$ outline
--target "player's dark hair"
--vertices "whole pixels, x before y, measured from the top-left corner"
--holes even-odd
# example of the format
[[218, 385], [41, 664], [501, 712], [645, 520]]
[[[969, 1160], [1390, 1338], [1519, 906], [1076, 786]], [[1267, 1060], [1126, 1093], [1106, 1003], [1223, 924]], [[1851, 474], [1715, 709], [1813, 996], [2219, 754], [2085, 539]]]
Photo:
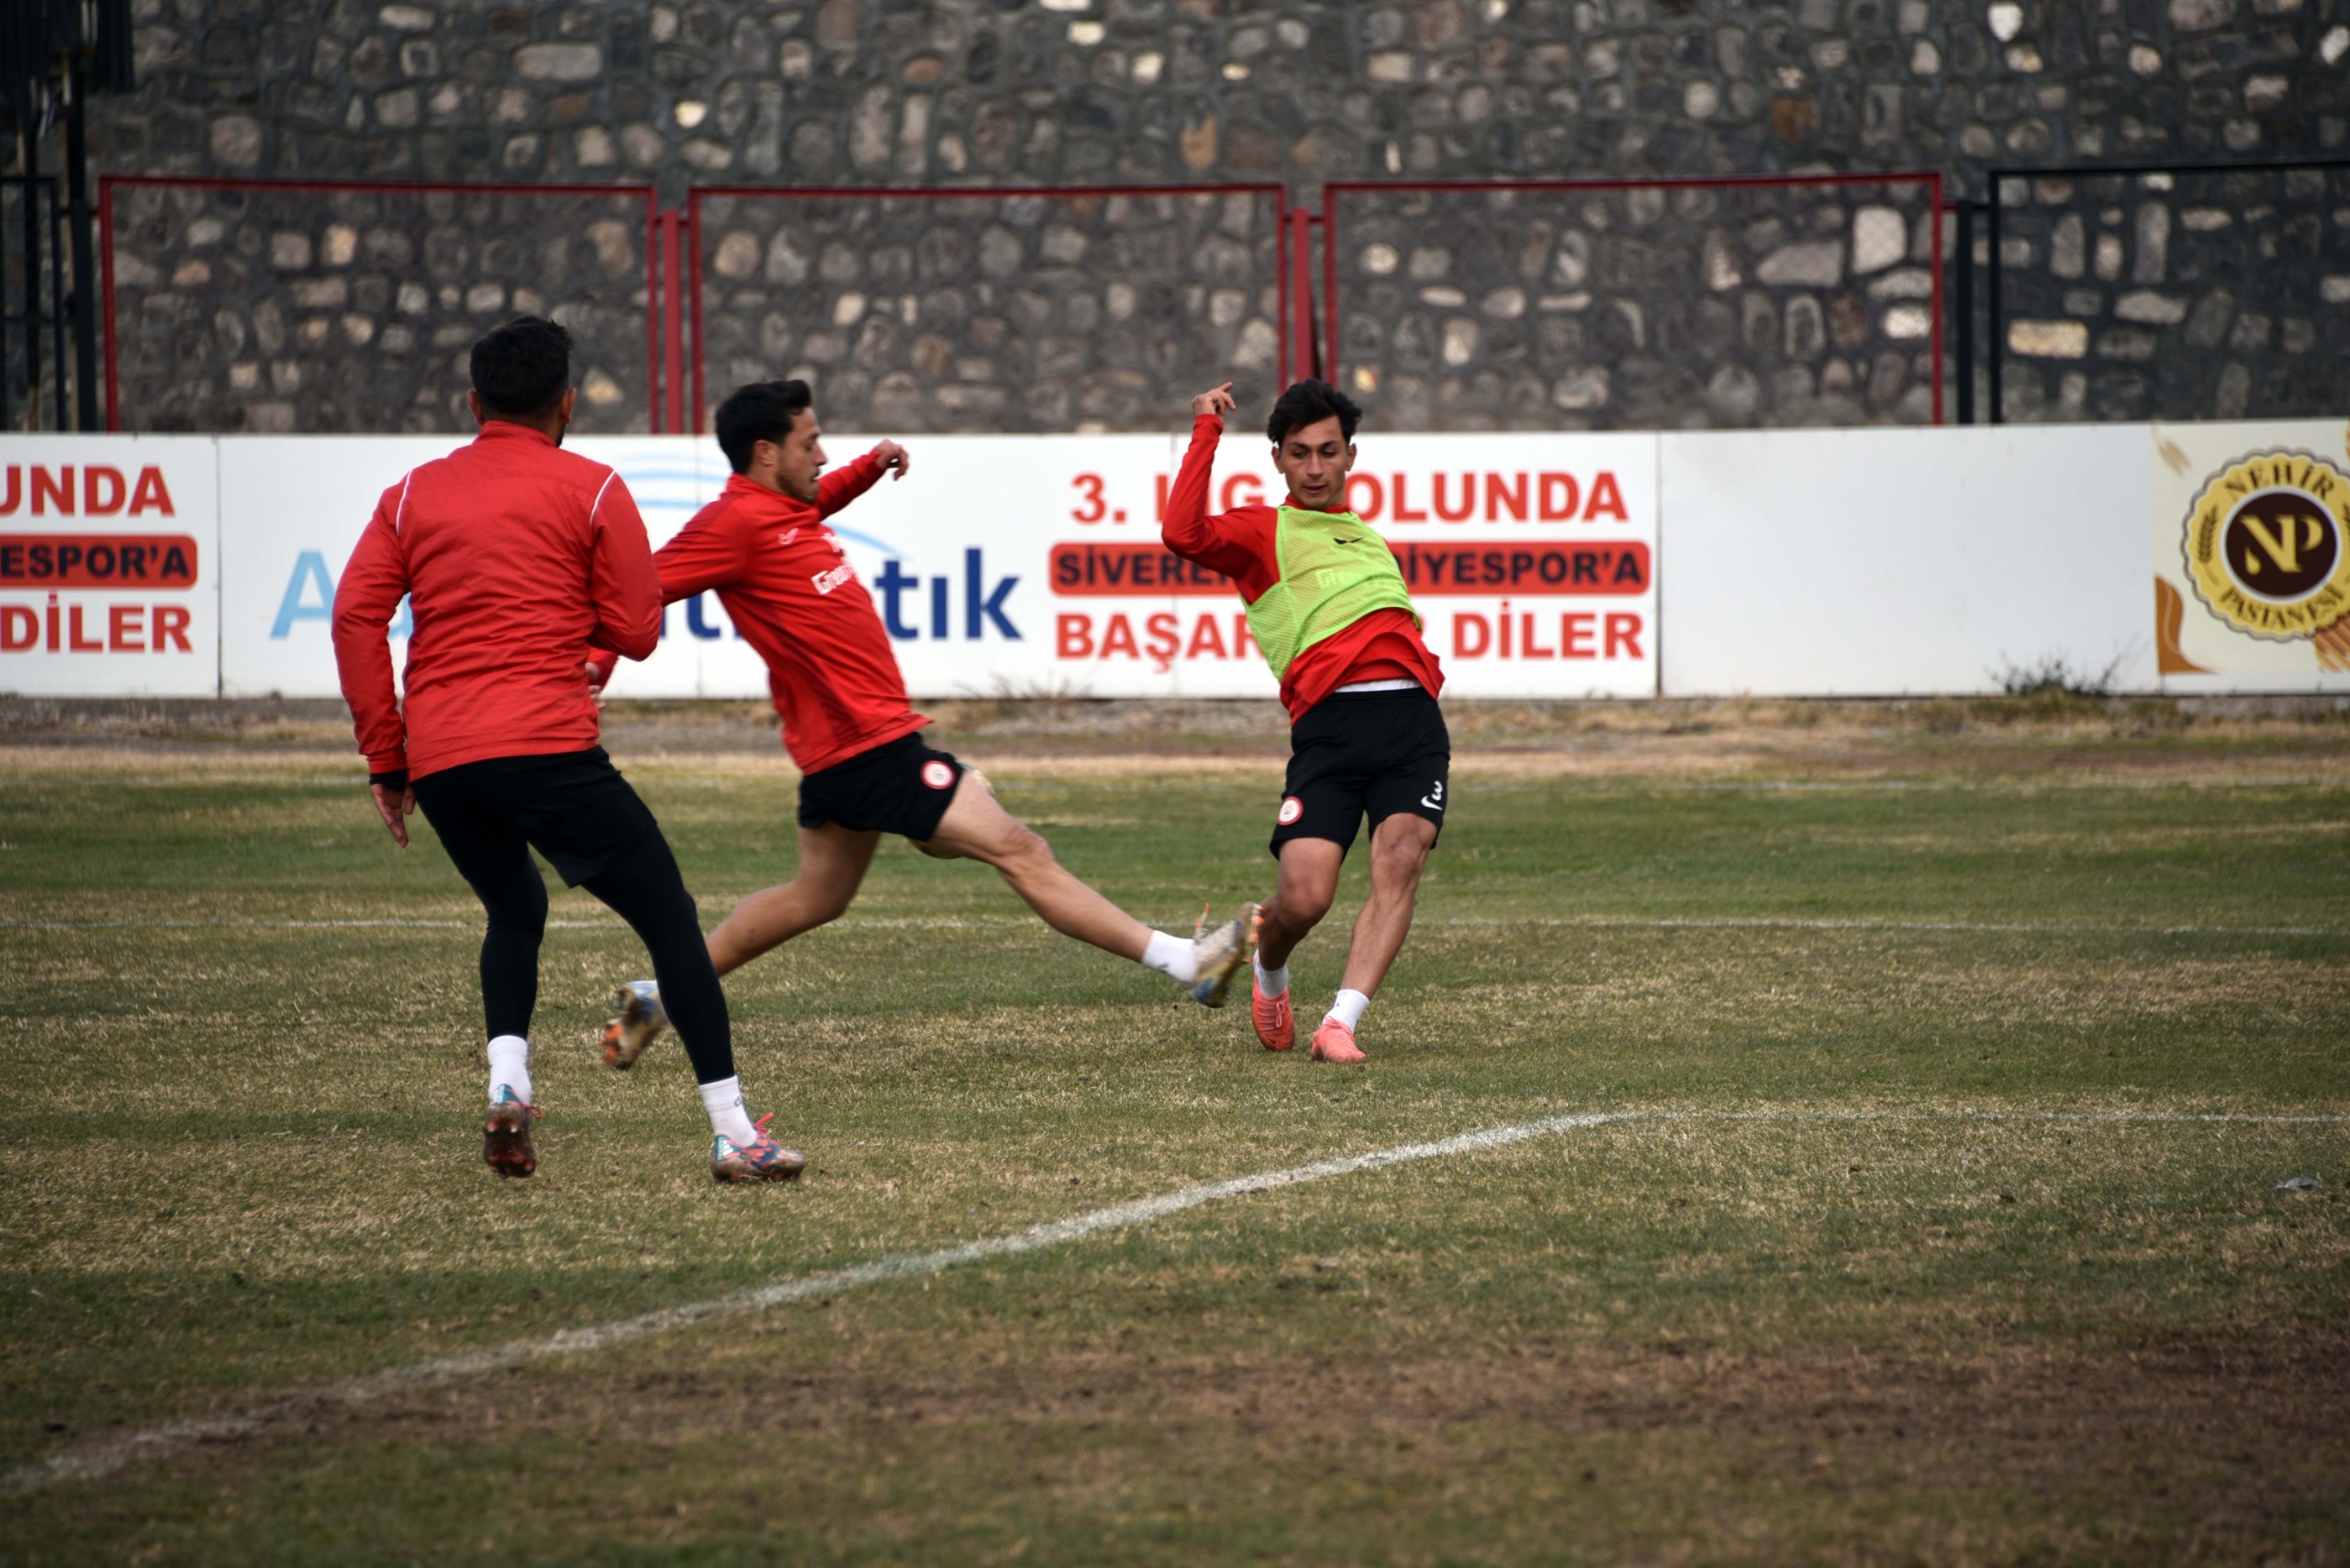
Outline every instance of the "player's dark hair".
[[793, 379], [750, 384], [737, 390], [721, 404], [714, 416], [715, 435], [734, 473], [747, 473], [756, 442], [766, 441], [780, 444], [788, 436], [800, 413], [812, 409], [812, 391], [805, 380]]
[[565, 327], [542, 318], [520, 317], [487, 333], [472, 348], [469, 365], [472, 386], [488, 416], [517, 420], [536, 420], [554, 413], [571, 384], [572, 337]]
[[1344, 439], [1351, 444], [1361, 416], [1360, 408], [1338, 389], [1319, 379], [1305, 379], [1293, 384], [1284, 391], [1273, 405], [1267, 427], [1270, 443], [1279, 447], [1292, 431], [1333, 417], [1338, 420]]

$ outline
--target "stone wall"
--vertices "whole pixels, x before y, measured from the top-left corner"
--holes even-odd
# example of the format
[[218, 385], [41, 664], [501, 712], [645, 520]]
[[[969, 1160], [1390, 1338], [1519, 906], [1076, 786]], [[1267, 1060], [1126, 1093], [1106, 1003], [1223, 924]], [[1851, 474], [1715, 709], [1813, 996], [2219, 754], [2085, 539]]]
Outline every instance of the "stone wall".
[[516, 314], [553, 314], [575, 331], [582, 417], [601, 429], [646, 428], [646, 200], [643, 196], [346, 191], [316, 192], [129, 186], [116, 192], [113, 220], [118, 388], [128, 428], [162, 431], [423, 431], [466, 429], [469, 348], [486, 328]]
[[990, 431], [1156, 428], [1166, 423], [1169, 388], [1202, 388], [1236, 375], [1270, 387], [1279, 368], [1278, 195], [1230, 195], [926, 199], [714, 197], [702, 205], [704, 374], [711, 397], [745, 381], [788, 373], [820, 387], [826, 421], [842, 429]]
[[[672, 207], [696, 184], [859, 185], [1280, 181], [1311, 205], [1327, 178], [1697, 175], [1820, 170], [1941, 170], [1957, 196], [1980, 197], [1991, 164], [2340, 155], [2350, 150], [2350, 0], [811, 0], [805, 4], [430, 4], [421, 0], [138, 0], [139, 93], [98, 106], [97, 148], [108, 172], [297, 179], [646, 182]], [[1393, 419], [1426, 428], [1918, 420], [1931, 410], [1915, 323], [1920, 229], [1895, 186], [1860, 192], [1525, 201], [1506, 209], [1451, 196], [1422, 211], [1393, 196], [1341, 204], [1346, 374]], [[1233, 215], [1162, 200], [1085, 214], [1083, 255], [1055, 259], [1073, 219], [1058, 199], [970, 218], [969, 272], [934, 288], [912, 207], [818, 218], [784, 247], [811, 258], [808, 278], [778, 277], [776, 222], [810, 206], [745, 201], [703, 230], [708, 383], [813, 369], [837, 424], [934, 428], [1162, 428], [1197, 382], [1231, 374], [1267, 391], [1277, 242], [1266, 219], [1227, 234], [1248, 272], [1202, 270], [1201, 248]], [[378, 230], [422, 239], [441, 218], [351, 216], [320, 199], [252, 218], [158, 202], [124, 238], [137, 277], [120, 315], [129, 425], [394, 429], [453, 420], [451, 345], [526, 294], [573, 318], [616, 398], [590, 405], [599, 423], [643, 426], [643, 263], [548, 200], [501, 210], [472, 276], [408, 276]], [[2322, 177], [2261, 192], [2026, 187], [2006, 256], [2017, 364], [2007, 407], [2019, 419], [2338, 410], [2350, 398], [2340, 326], [2350, 307], [2350, 193]], [[344, 230], [360, 236], [341, 303], [322, 260]], [[1015, 271], [985, 274], [988, 232], [1018, 239]], [[195, 226], [215, 220], [236, 237], [207, 259]], [[822, 257], [846, 252], [859, 274], [826, 277]]]
[[2008, 362], [2000, 372], [2006, 417], [2023, 421], [2350, 413], [2350, 168], [2214, 174], [2186, 172], [2124, 177], [2016, 181], [2000, 213]]

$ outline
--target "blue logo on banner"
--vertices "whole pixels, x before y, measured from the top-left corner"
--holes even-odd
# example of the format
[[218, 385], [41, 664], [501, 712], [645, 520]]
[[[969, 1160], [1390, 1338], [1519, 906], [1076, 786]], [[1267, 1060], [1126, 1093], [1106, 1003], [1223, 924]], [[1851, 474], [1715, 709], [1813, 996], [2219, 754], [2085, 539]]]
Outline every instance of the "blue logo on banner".
[[[296, 622], [306, 621], [331, 622], [335, 583], [320, 551], [306, 550], [298, 554], [269, 634], [272, 640], [287, 640]], [[408, 599], [403, 596], [389, 629], [391, 638], [407, 638], [413, 631]]]

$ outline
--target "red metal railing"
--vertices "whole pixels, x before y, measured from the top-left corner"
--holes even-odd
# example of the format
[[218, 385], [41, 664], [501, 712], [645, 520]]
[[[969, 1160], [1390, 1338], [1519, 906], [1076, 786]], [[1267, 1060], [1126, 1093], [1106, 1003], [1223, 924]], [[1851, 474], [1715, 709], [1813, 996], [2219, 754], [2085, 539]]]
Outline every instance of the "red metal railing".
[[1494, 192], [1625, 192], [1652, 190], [1829, 187], [1908, 185], [1921, 185], [1928, 191], [1930, 214], [1930, 343], [1933, 422], [1943, 423], [1944, 348], [1943, 234], [1945, 205], [1942, 176], [1939, 172], [1861, 173], [1667, 177], [1607, 177], [1478, 181], [1333, 181], [1326, 183], [1319, 221], [1323, 241], [1325, 368], [1334, 381], [1339, 370], [1338, 204], [1348, 194], [1476, 194]]
[[[1943, 182], [1938, 171], [1809, 174], [1474, 181], [1336, 181], [1326, 183], [1319, 214], [1289, 204], [1287, 186], [1273, 183], [912, 187], [719, 185], [693, 187], [683, 210], [661, 210], [652, 186], [632, 185], [219, 179], [185, 176], [106, 176], [100, 181], [97, 214], [103, 310], [106, 324], [105, 367], [107, 429], [121, 428], [114, 247], [115, 196], [119, 189], [153, 188], [306, 193], [503, 195], [642, 197], [645, 217], [647, 420], [654, 433], [699, 431], [706, 405], [702, 290], [702, 203], [709, 198], [838, 201], [1054, 199], [1244, 195], [1271, 198], [1277, 217], [1277, 308], [1280, 379], [1311, 374], [1336, 380], [1340, 361], [1339, 206], [1348, 196], [1823, 187], [1916, 185], [1928, 190], [1930, 211], [1930, 342], [1933, 419], [1942, 422], [1944, 366]], [[1313, 252], [1316, 228], [1322, 242], [1320, 310], [1315, 309]]]

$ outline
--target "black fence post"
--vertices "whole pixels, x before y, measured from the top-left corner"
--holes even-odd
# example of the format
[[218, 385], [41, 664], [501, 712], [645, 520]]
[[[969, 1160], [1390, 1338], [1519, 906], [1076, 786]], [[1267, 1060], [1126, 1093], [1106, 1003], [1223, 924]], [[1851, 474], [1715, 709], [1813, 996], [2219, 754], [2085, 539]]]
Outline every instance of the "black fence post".
[[1975, 204], [1963, 201], [1953, 204], [1956, 214], [1954, 298], [1957, 375], [1956, 396], [1957, 422], [1963, 426], [1976, 423], [1975, 302], [1975, 281], [1974, 253]]
[[77, 54], [68, 73], [67, 160], [69, 220], [72, 252], [72, 318], [73, 337], [76, 428], [84, 431], [104, 429], [100, 414], [96, 312], [98, 307], [94, 240], [94, 215], [89, 197], [85, 101], [89, 91], [89, 73], [82, 57]]
[[1987, 264], [1989, 274], [1986, 291], [1988, 337], [1986, 393], [1990, 404], [1988, 423], [2004, 424], [2003, 370], [2004, 352], [2002, 279], [2002, 202], [2005, 171], [1992, 168], [1987, 174]]

